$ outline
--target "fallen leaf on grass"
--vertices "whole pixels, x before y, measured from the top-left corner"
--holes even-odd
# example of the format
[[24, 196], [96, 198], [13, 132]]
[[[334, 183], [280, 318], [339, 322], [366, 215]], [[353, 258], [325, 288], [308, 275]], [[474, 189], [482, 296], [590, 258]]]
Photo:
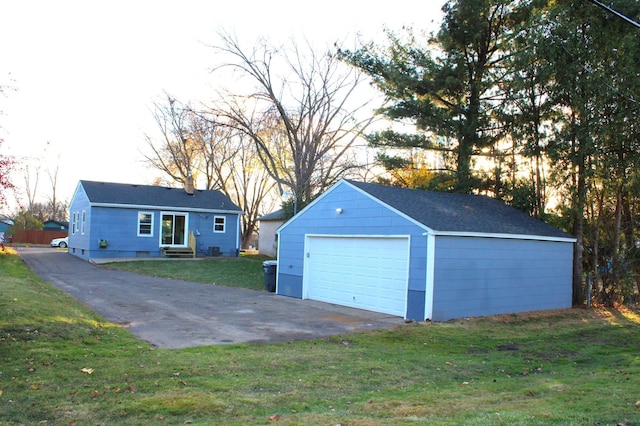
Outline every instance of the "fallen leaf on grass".
[[83, 368], [79, 370], [83, 373], [90, 374], [92, 374], [94, 371], [94, 369], [90, 368]]
[[270, 422], [271, 421], [278, 421], [280, 418], [280, 414], [275, 414], [269, 417]]

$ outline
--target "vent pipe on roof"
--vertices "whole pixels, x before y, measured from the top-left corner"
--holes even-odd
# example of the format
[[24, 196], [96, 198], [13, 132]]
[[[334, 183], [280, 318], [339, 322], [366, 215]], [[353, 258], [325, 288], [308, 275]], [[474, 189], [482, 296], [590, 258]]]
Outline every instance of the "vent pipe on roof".
[[185, 192], [190, 195], [194, 195], [194, 180], [192, 175], [191, 172], [188, 172], [185, 182]]

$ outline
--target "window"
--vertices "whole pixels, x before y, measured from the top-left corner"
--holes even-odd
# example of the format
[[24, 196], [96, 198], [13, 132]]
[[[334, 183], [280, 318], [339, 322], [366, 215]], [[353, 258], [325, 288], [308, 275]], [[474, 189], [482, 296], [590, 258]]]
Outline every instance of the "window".
[[153, 213], [149, 212], [138, 212], [138, 236], [153, 236]]
[[85, 234], [86, 216], [86, 211], [83, 210], [82, 212], [81, 229], [81, 234], [83, 235]]
[[73, 215], [72, 230], [72, 234], [76, 234], [79, 230], [79, 212], [74, 212]]
[[222, 216], [215, 216], [214, 219], [214, 229], [213, 229], [215, 233], [224, 233], [225, 231], [226, 217]]
[[187, 246], [188, 242], [187, 238], [188, 232], [188, 215], [185, 213], [181, 213], [163, 212], [161, 215], [161, 245], [166, 246]]

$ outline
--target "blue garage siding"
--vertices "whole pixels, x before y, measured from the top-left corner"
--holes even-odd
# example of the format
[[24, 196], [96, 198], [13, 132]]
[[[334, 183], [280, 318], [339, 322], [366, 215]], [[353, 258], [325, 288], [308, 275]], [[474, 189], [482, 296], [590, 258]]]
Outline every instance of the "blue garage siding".
[[472, 316], [562, 308], [571, 307], [572, 254], [573, 250], [573, 243], [513, 239], [437, 236], [436, 241], [435, 256], [433, 320], [442, 321], [454, 318]]
[[[407, 312], [407, 318], [424, 319], [424, 304], [426, 265], [426, 238], [423, 234], [425, 229], [375, 201], [345, 185], [336, 187], [299, 214], [294, 220], [286, 223], [279, 233], [278, 270], [278, 294], [300, 298], [302, 297], [302, 280], [304, 261], [304, 242], [306, 234], [327, 235], [411, 235]], [[339, 208], [343, 210], [341, 215], [335, 210]]]

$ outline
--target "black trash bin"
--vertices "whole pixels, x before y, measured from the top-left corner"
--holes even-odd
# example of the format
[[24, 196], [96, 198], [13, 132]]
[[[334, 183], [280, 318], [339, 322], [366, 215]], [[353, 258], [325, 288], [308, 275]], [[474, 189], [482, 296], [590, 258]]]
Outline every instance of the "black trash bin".
[[276, 283], [277, 261], [275, 260], [269, 260], [263, 262], [263, 267], [265, 278], [265, 290], [269, 292], [275, 292], [276, 288]]

